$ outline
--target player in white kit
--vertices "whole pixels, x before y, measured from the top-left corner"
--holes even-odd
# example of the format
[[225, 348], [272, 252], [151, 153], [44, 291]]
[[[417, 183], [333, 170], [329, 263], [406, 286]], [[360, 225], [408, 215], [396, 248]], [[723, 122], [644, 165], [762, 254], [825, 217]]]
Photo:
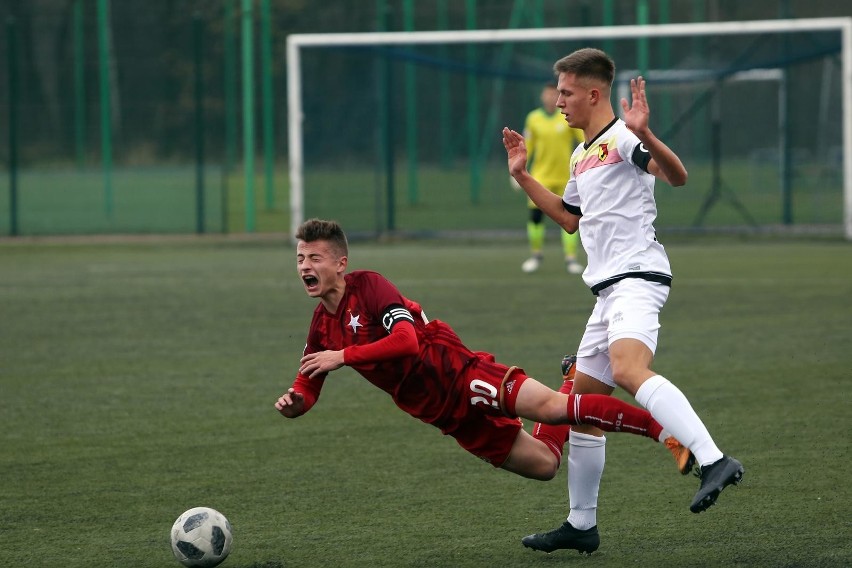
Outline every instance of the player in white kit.
[[[561, 198], [540, 185], [526, 170], [527, 155], [522, 135], [508, 128], [502, 129], [510, 173], [537, 206], [570, 233], [578, 230], [589, 260], [582, 277], [597, 298], [577, 352], [574, 393], [611, 394], [617, 385], [628, 391], [656, 420], [692, 451], [700, 468], [700, 487], [689, 508], [698, 514], [714, 504], [721, 490], [740, 481], [745, 470], [740, 462], [722, 453], [682, 392], [676, 386], [650, 368], [657, 345], [660, 311], [668, 296], [672, 275], [666, 252], [655, 236], [656, 207], [653, 190], [656, 177], [676, 187], [686, 183], [687, 172], [677, 155], [653, 134], [648, 125], [649, 110], [642, 76], [631, 81], [631, 104], [622, 98], [623, 120], [616, 117], [609, 97], [616, 68], [607, 53], [585, 47], [555, 62], [559, 94], [557, 106], [570, 126], [583, 130], [585, 141], [574, 150], [570, 162], [571, 177]], [[605, 438], [598, 428], [572, 427], [569, 437], [568, 480], [570, 513], [565, 523], [556, 529], [523, 538], [523, 545], [539, 550], [573, 549], [590, 554], [600, 546], [596, 515], [598, 492], [605, 459]]]

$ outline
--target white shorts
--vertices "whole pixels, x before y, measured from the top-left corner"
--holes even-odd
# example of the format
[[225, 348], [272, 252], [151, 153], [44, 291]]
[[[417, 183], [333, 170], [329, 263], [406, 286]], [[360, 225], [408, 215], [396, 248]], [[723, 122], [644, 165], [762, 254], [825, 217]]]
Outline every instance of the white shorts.
[[627, 278], [616, 283], [600, 292], [577, 351], [576, 371], [584, 373], [614, 388], [616, 385], [613, 379], [609, 351], [609, 346], [616, 340], [630, 338], [640, 340], [655, 354], [660, 325], [659, 314], [667, 299], [670, 289], [665, 285], [636, 278]]

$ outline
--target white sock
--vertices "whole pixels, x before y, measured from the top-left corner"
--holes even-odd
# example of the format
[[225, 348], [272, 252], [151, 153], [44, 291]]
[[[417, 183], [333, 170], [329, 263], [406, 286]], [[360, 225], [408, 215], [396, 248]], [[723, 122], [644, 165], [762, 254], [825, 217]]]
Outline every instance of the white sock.
[[683, 393], [672, 383], [660, 375], [656, 375], [651, 377], [642, 384], [636, 393], [635, 397], [636, 401], [648, 410], [654, 418], [682, 444], [690, 449], [695, 456], [698, 464], [702, 466], [711, 464], [724, 456], [712, 439], [706, 427], [693, 409]]
[[596, 516], [599, 488], [605, 461], [605, 448], [606, 438], [576, 432], [571, 430], [569, 434], [568, 475], [568, 485], [570, 513], [567, 519], [573, 527], [580, 530], [585, 530], [597, 525]]

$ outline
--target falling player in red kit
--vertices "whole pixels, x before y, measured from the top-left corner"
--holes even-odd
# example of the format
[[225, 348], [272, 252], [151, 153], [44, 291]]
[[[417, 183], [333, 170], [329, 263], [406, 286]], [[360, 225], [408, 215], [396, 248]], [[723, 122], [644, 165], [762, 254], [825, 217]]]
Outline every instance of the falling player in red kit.
[[[527, 376], [522, 369], [497, 363], [491, 354], [469, 350], [447, 323], [437, 320], [428, 321], [419, 304], [403, 296], [391, 282], [376, 272], [361, 270], [347, 273], [348, 247], [344, 231], [336, 222], [313, 219], [302, 224], [297, 231], [297, 269], [308, 296], [320, 299], [312, 320], [303, 357], [293, 386], [275, 402], [276, 409], [285, 417], [294, 418], [306, 413], [316, 403], [328, 373], [347, 364], [369, 381], [389, 394], [400, 409], [454, 437], [464, 449], [493, 465], [525, 477], [542, 480], [552, 479], [558, 470], [570, 424], [590, 424], [607, 431], [631, 432], [662, 442], [672, 451], [682, 472], [691, 468], [692, 454], [661, 428], [647, 411], [606, 395], [570, 395], [572, 377], [567, 377], [559, 393]], [[530, 435], [523, 429], [519, 416], [538, 421]]]

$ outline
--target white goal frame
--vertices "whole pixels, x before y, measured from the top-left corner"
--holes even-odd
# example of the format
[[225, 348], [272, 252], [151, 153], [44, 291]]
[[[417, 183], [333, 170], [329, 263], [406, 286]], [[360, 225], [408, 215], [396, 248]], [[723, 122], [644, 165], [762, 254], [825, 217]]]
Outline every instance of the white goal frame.
[[843, 219], [845, 239], [852, 241], [852, 17], [739, 21], [675, 24], [631, 25], [604, 27], [586, 27], [480, 30], [456, 30], [442, 31], [290, 34], [287, 39], [286, 59], [287, 67], [289, 184], [290, 188], [290, 237], [304, 220], [304, 195], [303, 114], [301, 72], [301, 50], [313, 47], [346, 46], [524, 42], [558, 40], [591, 40], [751, 34], [820, 31], [838, 31], [841, 35], [841, 69], [843, 184]]

